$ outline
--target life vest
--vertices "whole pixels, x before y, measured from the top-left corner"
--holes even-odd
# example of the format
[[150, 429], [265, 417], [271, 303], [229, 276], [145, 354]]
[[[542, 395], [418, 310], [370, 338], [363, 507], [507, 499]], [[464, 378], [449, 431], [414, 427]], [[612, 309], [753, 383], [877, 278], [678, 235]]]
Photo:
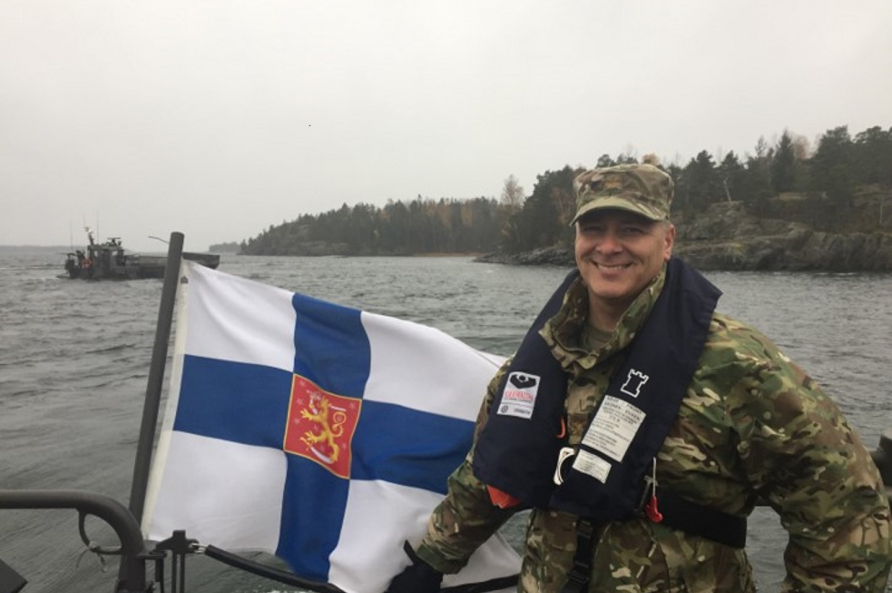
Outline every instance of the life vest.
[[[645, 483], [644, 478], [677, 415], [680, 404], [697, 366], [720, 291], [694, 269], [675, 257], [668, 262], [664, 287], [649, 315], [629, 348], [626, 360], [612, 380], [593, 413], [579, 447], [568, 449], [566, 436], [559, 438], [565, 413], [567, 376], [538, 332], [559, 311], [566, 291], [579, 273], [570, 274], [546, 304], [525, 337], [502, 381], [474, 450], [473, 472], [480, 481], [520, 500], [523, 506], [563, 510], [585, 517], [607, 521], [625, 518], [640, 504]], [[569, 458], [561, 469], [558, 465], [562, 453]]]

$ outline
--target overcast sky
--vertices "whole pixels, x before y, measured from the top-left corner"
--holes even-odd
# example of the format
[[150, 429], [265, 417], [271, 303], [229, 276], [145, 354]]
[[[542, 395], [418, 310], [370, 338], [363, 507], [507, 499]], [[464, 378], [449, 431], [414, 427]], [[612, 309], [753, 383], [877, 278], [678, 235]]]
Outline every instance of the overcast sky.
[[384, 206], [388, 199], [498, 197], [507, 176], [514, 174], [529, 195], [539, 174], [568, 165], [593, 166], [600, 155], [655, 153], [666, 162], [685, 163], [699, 152], [751, 154], [760, 136], [773, 143], [785, 128], [812, 141], [827, 130], [845, 124], [852, 135], [874, 125], [892, 127], [892, 3], [888, 0], [653, 0], [448, 0], [322, 0], [0, 0], [0, 244], [82, 245], [84, 223], [98, 230], [99, 237], [120, 236], [131, 249], [163, 251], [165, 246], [147, 237], [184, 231], [187, 249], [204, 250], [212, 243], [244, 240], [286, 220], [361, 202]]

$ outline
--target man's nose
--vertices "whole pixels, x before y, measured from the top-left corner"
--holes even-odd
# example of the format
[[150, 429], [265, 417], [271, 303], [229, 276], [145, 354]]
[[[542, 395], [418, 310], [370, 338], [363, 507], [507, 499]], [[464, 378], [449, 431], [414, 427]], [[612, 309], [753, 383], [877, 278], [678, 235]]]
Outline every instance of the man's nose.
[[622, 249], [622, 245], [618, 235], [613, 229], [607, 229], [603, 234], [596, 247], [600, 252], [615, 252]]

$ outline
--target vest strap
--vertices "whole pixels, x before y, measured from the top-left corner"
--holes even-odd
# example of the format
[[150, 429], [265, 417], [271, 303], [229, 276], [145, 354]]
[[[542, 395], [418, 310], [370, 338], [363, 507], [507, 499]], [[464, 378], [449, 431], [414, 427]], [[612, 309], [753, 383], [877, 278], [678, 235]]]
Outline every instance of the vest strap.
[[674, 494], [664, 488], [659, 489], [659, 507], [663, 517], [662, 523], [668, 526], [691, 535], [700, 536], [731, 547], [741, 549], [745, 547], [747, 532], [747, 519], [689, 501]]
[[596, 544], [595, 540], [596, 528], [600, 523], [596, 524], [590, 519], [580, 517], [577, 523], [577, 549], [574, 556], [573, 565], [568, 574], [568, 578], [560, 593], [582, 593], [586, 590], [591, 574], [591, 564]]
[[[741, 549], [745, 548], [747, 531], [747, 520], [743, 518], [697, 504], [682, 498], [664, 489], [660, 489], [659, 503], [663, 518], [662, 522], [668, 526], [691, 535], [700, 536], [730, 547]], [[592, 560], [597, 543], [595, 539], [596, 529], [601, 523], [582, 517], [577, 522], [577, 549], [574, 556], [573, 565], [561, 593], [584, 593], [590, 579]]]

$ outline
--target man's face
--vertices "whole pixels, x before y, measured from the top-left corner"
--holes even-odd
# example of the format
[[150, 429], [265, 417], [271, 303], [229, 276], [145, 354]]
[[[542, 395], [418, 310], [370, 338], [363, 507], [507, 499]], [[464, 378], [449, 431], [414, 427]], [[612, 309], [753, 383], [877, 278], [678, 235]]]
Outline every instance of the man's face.
[[603, 209], [583, 216], [576, 224], [575, 257], [577, 266], [588, 288], [590, 305], [594, 309], [615, 316], [622, 313], [659, 272], [664, 262], [670, 258], [675, 236], [675, 228], [668, 222], [651, 220], [636, 214], [616, 209]]

